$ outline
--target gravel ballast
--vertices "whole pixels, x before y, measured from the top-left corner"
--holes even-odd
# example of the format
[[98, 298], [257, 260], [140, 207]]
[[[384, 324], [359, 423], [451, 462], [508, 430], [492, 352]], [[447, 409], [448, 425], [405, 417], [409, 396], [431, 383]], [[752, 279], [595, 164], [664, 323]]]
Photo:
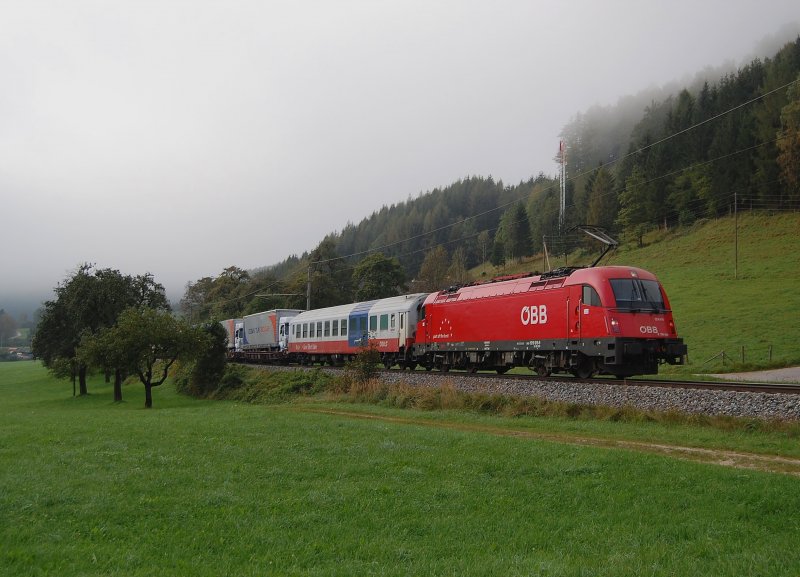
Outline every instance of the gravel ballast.
[[[405, 372], [381, 372], [380, 379], [387, 384], [404, 384], [423, 387], [437, 387], [446, 381], [462, 392], [536, 397], [558, 402], [617, 407], [633, 407], [640, 410], [665, 412], [672, 411], [694, 414], [770, 419], [800, 420], [800, 395], [790, 394], [763, 393], [639, 386], [631, 386], [563, 381], [548, 381], [474, 377], [452, 373], [447, 374], [403, 371]], [[274, 370], [304, 370], [285, 367], [269, 367]], [[342, 374], [335, 369], [321, 369], [336, 374]]]

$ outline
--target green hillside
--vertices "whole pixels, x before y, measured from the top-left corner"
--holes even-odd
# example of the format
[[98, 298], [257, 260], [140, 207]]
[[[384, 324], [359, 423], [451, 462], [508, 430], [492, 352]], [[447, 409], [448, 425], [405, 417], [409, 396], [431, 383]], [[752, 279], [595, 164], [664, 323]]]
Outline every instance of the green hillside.
[[[690, 365], [684, 369], [693, 372], [709, 372], [732, 369], [732, 360], [736, 363], [735, 369], [800, 364], [800, 235], [800, 213], [792, 213], [775, 216], [745, 213], [738, 217], [738, 267], [736, 267], [736, 220], [732, 217], [699, 223], [689, 231], [662, 232], [648, 240], [649, 244], [641, 249], [624, 247], [605, 260], [605, 264], [631, 264], [650, 270], [659, 276], [670, 298], [679, 333], [688, 344]], [[706, 362], [722, 351], [732, 358], [723, 365], [722, 359]], [[741, 362], [742, 346], [745, 354], [745, 368]], [[772, 362], [768, 357], [772, 346]]]
[[[736, 267], [736, 220], [732, 217], [697, 222], [693, 227], [654, 232], [645, 238], [645, 247], [637, 248], [634, 243], [624, 244], [599, 264], [620, 264], [637, 266], [652, 271], [661, 279], [670, 299], [678, 331], [689, 347], [689, 365], [682, 367], [664, 367], [663, 373], [703, 373], [800, 365], [800, 212], [772, 216], [756, 213], [740, 213], [738, 219], [738, 267]], [[543, 257], [539, 255], [497, 270], [487, 264], [472, 269], [473, 278], [526, 271], [543, 269]], [[569, 265], [589, 264], [596, 254], [569, 255]], [[564, 261], [554, 260], [551, 254], [551, 268], [564, 265]], [[725, 364], [721, 358], [708, 361], [723, 351], [726, 355]], [[740, 361], [744, 345], [745, 362]]]

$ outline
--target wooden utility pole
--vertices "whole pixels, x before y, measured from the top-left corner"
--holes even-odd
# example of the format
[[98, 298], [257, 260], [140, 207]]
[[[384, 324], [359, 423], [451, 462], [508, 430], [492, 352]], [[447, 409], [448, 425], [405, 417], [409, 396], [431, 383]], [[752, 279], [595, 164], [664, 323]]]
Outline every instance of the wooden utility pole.
[[734, 196], [734, 200], [735, 230], [735, 257], [734, 276], [735, 280], [738, 279], [738, 192], [735, 192]]

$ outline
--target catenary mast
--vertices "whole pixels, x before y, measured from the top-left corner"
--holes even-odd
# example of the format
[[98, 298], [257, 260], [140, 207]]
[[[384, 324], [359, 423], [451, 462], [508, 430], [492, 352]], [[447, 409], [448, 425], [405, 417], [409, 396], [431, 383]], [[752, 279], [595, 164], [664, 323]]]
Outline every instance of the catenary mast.
[[563, 234], [565, 223], [566, 175], [566, 146], [563, 140], [561, 140], [559, 146], [559, 152], [558, 159], [560, 166], [560, 199], [559, 222], [559, 232]]

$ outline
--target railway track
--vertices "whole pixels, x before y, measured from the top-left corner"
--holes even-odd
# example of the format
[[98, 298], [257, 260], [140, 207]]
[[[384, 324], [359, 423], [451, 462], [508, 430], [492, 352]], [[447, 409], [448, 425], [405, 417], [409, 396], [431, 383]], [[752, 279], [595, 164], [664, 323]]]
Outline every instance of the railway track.
[[[458, 372], [459, 377], [474, 377], [486, 379], [497, 379], [552, 382], [563, 382], [641, 387], [655, 387], [677, 389], [689, 389], [784, 394], [800, 394], [800, 384], [784, 383], [763, 383], [735, 381], [700, 381], [678, 380], [642, 379], [633, 378], [623, 379], [603, 378], [579, 379], [572, 377], [541, 377], [534, 375], [518, 375], [514, 374], [494, 375], [489, 373], [479, 374], [462, 373]], [[438, 373], [445, 375], [450, 373]]]
[[[674, 389], [687, 389], [717, 391], [726, 391], [781, 394], [800, 394], [800, 384], [788, 383], [766, 383], [735, 381], [708, 381], [672, 380], [629, 378], [623, 379], [603, 378], [580, 379], [569, 376], [557, 376], [543, 377], [532, 374], [518, 374], [508, 373], [500, 375], [488, 372], [482, 373], [472, 373], [464, 371], [450, 371], [446, 372], [417, 370], [412, 373], [402, 369], [384, 369], [379, 372], [395, 375], [402, 374], [412, 374], [427, 375], [433, 378], [453, 378], [512, 381], [533, 382], [542, 382], [609, 385], [628, 387], [652, 387]], [[327, 370], [341, 370], [341, 367], [326, 366]], [[305, 367], [295, 367], [309, 369], [313, 367]]]

